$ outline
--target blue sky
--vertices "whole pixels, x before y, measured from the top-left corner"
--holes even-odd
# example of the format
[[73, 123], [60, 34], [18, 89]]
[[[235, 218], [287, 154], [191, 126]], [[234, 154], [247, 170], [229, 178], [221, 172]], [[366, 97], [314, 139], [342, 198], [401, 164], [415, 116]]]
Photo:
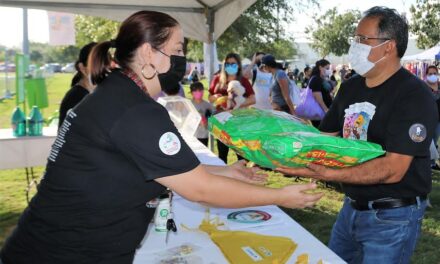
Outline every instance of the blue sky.
[[[320, 9], [314, 8], [301, 12], [294, 12], [295, 21], [290, 25], [286, 25], [288, 33], [293, 35], [296, 40], [303, 41], [306, 39], [303, 31], [306, 26], [313, 22], [312, 18], [314, 14], [323, 14], [327, 10], [337, 6], [340, 12], [352, 9], [356, 9], [363, 11], [373, 6], [385, 4], [383, 0], [353, 0], [349, 1], [345, 0], [320, 0]], [[10, 47], [20, 47], [22, 40], [22, 9], [12, 8], [0, 7], [0, 44]], [[28, 10], [29, 30], [29, 40], [39, 42], [48, 42], [48, 21], [46, 11], [38, 10]], [[386, 7], [394, 8], [400, 12], [405, 12], [409, 14], [410, 5], [415, 3], [415, 0], [386, 0]]]

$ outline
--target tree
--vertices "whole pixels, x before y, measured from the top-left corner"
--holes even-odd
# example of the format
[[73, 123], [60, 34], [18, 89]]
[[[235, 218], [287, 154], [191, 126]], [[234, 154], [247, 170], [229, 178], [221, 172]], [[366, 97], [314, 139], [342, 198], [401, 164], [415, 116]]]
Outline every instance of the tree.
[[81, 47], [91, 42], [96, 42], [107, 41], [115, 38], [121, 23], [103, 18], [83, 15], [77, 15], [75, 19], [76, 38], [76, 42], [77, 46]]
[[417, 35], [417, 47], [421, 49], [426, 49], [434, 46], [440, 42], [440, 2], [437, 0], [417, 0], [416, 6], [412, 5], [410, 9], [412, 16], [412, 23], [410, 24], [410, 28], [411, 32]]
[[[257, 51], [263, 51], [267, 53], [271, 53], [278, 59], [288, 59], [293, 57], [296, 53], [293, 43], [293, 39], [286, 36], [283, 25], [288, 24], [293, 20], [293, 4], [300, 9], [310, 2], [315, 3], [315, 1], [306, 1], [302, 2], [298, 1], [278, 0], [259, 0], [241, 15], [225, 32], [219, 39], [217, 43], [220, 59], [231, 51], [236, 52], [244, 57], [250, 57]], [[280, 45], [285, 45], [280, 50]]]
[[329, 10], [323, 15], [314, 19], [316, 25], [307, 27], [306, 29], [306, 33], [311, 33], [312, 42], [311, 47], [319, 53], [323, 58], [332, 53], [338, 56], [345, 54], [348, 52], [350, 45], [348, 39], [353, 36], [356, 28], [356, 24], [362, 16], [358, 10], [353, 10], [343, 14], [338, 14], [336, 6], [335, 8]]
[[43, 43], [30, 42], [30, 58], [31, 62], [36, 64], [41, 65], [45, 63], [67, 63], [76, 61], [79, 53], [79, 48], [75, 46], [69, 45], [71, 46], [50, 46], [49, 44]]

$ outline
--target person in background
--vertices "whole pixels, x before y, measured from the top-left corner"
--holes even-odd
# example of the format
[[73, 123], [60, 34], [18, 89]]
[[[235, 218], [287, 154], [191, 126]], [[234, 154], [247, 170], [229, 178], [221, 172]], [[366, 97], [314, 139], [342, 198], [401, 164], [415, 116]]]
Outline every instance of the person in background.
[[351, 65], [358, 74], [342, 84], [333, 104], [321, 123], [319, 128], [322, 133], [354, 140], [363, 140], [381, 145], [386, 152], [383, 156], [349, 168], [334, 169], [311, 163], [305, 168], [280, 170], [293, 175], [313, 178], [326, 181], [340, 181], [345, 195], [344, 202], [331, 233], [329, 248], [348, 263], [376, 264], [381, 263], [409, 263], [421, 234], [421, 226], [427, 204], [427, 196], [432, 187], [432, 181], [429, 154], [429, 147], [439, 118], [435, 103], [425, 83], [402, 67], [400, 60], [406, 52], [408, 40], [408, 25], [405, 18], [395, 10], [384, 7], [373, 7], [366, 11], [357, 26], [349, 51], [348, 57]]
[[302, 89], [303, 88], [307, 88], [309, 82], [312, 74], [312, 68], [308, 66], [307, 65], [304, 69], [304, 78], [301, 84]]
[[330, 80], [332, 84], [333, 88], [335, 88], [338, 84], [338, 80], [336, 79], [336, 75], [337, 71], [335, 70], [333, 70], [331, 77], [330, 75]]
[[199, 74], [200, 76], [200, 74], [197, 68], [197, 66], [195, 66], [193, 70], [192, 70], [190, 74], [191, 80], [192, 83], [199, 82], [200, 78]]
[[[226, 56], [219, 74], [214, 77], [210, 85], [208, 98], [210, 103], [215, 104], [218, 99], [225, 96], [228, 96], [227, 88], [230, 81], [235, 80], [239, 81], [245, 89], [245, 102], [241, 106], [242, 109], [256, 103], [255, 102], [255, 95], [251, 85], [247, 78], [242, 76], [242, 67], [241, 60], [239, 55], [235, 53], [230, 53], [226, 55]], [[224, 144], [221, 141], [217, 140], [217, 144], [219, 156], [227, 165], [227, 159], [229, 148]], [[222, 107], [217, 107], [217, 111], [222, 111]]]
[[[435, 101], [436, 101], [438, 113], [440, 117], [440, 87], [439, 72], [438, 68], [434, 65], [430, 65], [426, 70], [426, 84], [429, 86]], [[435, 148], [438, 149], [438, 142], [440, 135], [440, 119], [439, 117], [439, 121], [437, 124], [434, 134], [433, 141], [434, 139]], [[433, 159], [431, 163], [431, 168], [435, 170], [440, 170], [440, 168], [437, 163], [435, 159]]]
[[203, 99], [204, 91], [204, 85], [200, 82], [195, 82], [190, 85], [190, 89], [192, 96], [192, 102], [194, 106], [200, 114], [202, 119], [197, 130], [195, 135], [198, 140], [202, 142], [205, 146], [209, 146], [208, 145], [209, 132], [207, 128], [208, 124], [208, 119], [214, 112], [213, 105]]
[[[325, 114], [329, 109], [330, 105], [332, 104], [331, 87], [330, 83], [324, 83], [328, 77], [332, 74], [330, 67], [330, 62], [324, 59], [321, 59], [315, 63], [309, 83], [308, 87], [313, 91], [313, 95], [315, 99], [321, 107]], [[311, 120], [312, 124], [316, 127], [318, 127], [320, 123], [320, 120]]]
[[289, 79], [287, 75], [284, 70], [280, 69], [279, 65], [276, 61], [274, 56], [270, 54], [266, 54], [262, 59], [262, 63], [261, 65], [264, 71], [272, 74], [274, 80], [271, 87], [271, 99], [272, 109], [285, 112], [294, 115], [295, 113], [295, 107], [292, 101], [290, 94], [290, 90]]
[[342, 64], [341, 70], [340, 68], [339, 75], [342, 83], [343, 82], [346, 80], [345, 77], [348, 71], [347, 68], [348, 67], [344, 64], [343, 66]]
[[243, 71], [243, 76], [249, 79], [252, 79], [252, 84], [253, 90], [255, 94], [255, 99], [256, 101], [254, 107], [260, 109], [272, 109], [270, 101], [270, 91], [271, 85], [273, 81], [273, 77], [271, 73], [264, 72], [260, 69], [261, 63], [261, 59], [266, 54], [262, 52], [258, 52], [254, 54], [251, 64]]
[[59, 120], [58, 127], [62, 127], [61, 126], [66, 116], [68, 110], [74, 107], [86, 96], [94, 90], [95, 86], [91, 83], [90, 78], [89, 72], [87, 67], [88, 63], [88, 56], [92, 49], [98, 43], [92, 42], [81, 48], [78, 59], [75, 63], [75, 67], [77, 71], [73, 78], [71, 83], [71, 87], [65, 95], [61, 103], [59, 111]]
[[[155, 211], [145, 204], [161, 194], [168, 188], [191, 201], [224, 208], [234, 208], [274, 204], [290, 208], [313, 206], [323, 194], [308, 194], [317, 184], [292, 185], [277, 190], [244, 182], [259, 179], [257, 172], [238, 163], [231, 166], [211, 166], [202, 164], [174, 126], [166, 109], [151, 98], [167, 87], [176, 87], [183, 77], [186, 69], [186, 58], [183, 51], [184, 38], [182, 29], [176, 20], [167, 14], [151, 11], [139, 11], [122, 22], [115, 40], [101, 42], [94, 47], [89, 59], [92, 82], [97, 84], [97, 88], [76, 107], [69, 112], [62, 126], [64, 133], [59, 133], [50, 153], [44, 176], [35, 195], [23, 213], [16, 228], [1, 249], [0, 258], [3, 264], [84, 263], [132, 264], [136, 250], [144, 238]], [[114, 49], [114, 57], [120, 69], [110, 69], [110, 48]]]

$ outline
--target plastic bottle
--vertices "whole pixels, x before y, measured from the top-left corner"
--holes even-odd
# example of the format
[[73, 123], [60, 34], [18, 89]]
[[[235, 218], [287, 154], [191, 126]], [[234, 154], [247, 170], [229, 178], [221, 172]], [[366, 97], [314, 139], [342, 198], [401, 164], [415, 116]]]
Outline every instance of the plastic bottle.
[[170, 212], [170, 199], [168, 198], [164, 198], [160, 200], [155, 212], [154, 222], [155, 228], [156, 231], [161, 232], [166, 232], [167, 230], [167, 226], [166, 228], [168, 215]]
[[33, 106], [30, 115], [28, 119], [28, 135], [31, 136], [41, 136], [43, 131], [43, 128], [44, 120], [41, 113], [38, 108], [37, 106]]
[[18, 137], [25, 136], [26, 134], [26, 119], [24, 114], [19, 107], [16, 107], [12, 115], [11, 121], [13, 133], [14, 136]]

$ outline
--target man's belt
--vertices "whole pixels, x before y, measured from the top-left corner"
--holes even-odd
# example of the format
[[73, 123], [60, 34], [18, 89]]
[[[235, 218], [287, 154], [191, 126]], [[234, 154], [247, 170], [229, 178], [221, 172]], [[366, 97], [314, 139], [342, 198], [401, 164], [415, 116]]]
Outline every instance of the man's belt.
[[[350, 203], [351, 207], [357, 210], [363, 211], [367, 210], [380, 209], [389, 209], [403, 207], [412, 205], [417, 204], [417, 197], [412, 197], [414, 198], [384, 198], [376, 200], [370, 201], [363, 201], [350, 199]], [[418, 196], [420, 201], [426, 200], [427, 196], [425, 195], [421, 196]]]

